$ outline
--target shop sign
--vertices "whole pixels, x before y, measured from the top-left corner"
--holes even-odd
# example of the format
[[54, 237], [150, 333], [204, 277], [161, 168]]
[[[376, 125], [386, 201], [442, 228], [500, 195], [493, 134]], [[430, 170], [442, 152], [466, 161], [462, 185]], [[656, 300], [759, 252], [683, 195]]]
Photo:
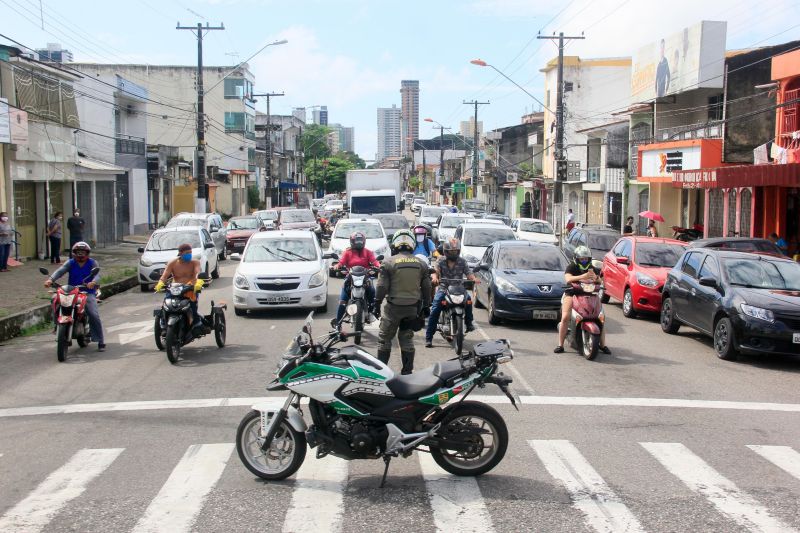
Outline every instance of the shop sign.
[[6, 98], [0, 98], [0, 143], [11, 143], [10, 121], [9, 108]]
[[453, 193], [465, 193], [466, 191], [467, 186], [465, 182], [457, 182], [453, 184]]
[[676, 188], [692, 189], [707, 188], [715, 188], [717, 185], [717, 169], [699, 169], [697, 170], [691, 170], [676, 172], [673, 176], [672, 185]]
[[689, 146], [691, 147], [669, 148], [642, 151], [641, 170], [641, 176], [644, 178], [667, 177], [672, 177], [675, 171], [700, 169], [701, 163], [701, 146]]

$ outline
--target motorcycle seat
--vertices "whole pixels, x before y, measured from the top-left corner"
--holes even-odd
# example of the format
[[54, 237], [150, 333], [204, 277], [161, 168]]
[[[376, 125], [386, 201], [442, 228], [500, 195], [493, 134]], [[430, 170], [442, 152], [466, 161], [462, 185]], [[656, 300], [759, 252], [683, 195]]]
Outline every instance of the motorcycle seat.
[[461, 361], [457, 360], [449, 360], [436, 363], [433, 368], [434, 375], [435, 375], [445, 382], [446, 382], [464, 372]]
[[397, 375], [386, 383], [391, 392], [399, 399], [409, 400], [416, 399], [431, 394], [444, 385], [446, 381], [459, 374], [463, 371], [461, 364], [458, 360], [437, 363], [431, 367], [406, 375]]

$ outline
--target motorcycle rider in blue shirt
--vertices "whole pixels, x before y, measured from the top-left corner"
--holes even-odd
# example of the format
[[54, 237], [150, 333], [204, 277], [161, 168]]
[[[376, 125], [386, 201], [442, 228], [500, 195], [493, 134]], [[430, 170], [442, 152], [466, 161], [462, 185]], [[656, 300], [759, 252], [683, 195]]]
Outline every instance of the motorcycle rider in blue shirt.
[[413, 229], [414, 236], [416, 241], [416, 246], [413, 252], [413, 255], [422, 255], [428, 258], [433, 257], [436, 251], [436, 247], [432, 240], [428, 236], [428, 232], [426, 227], [422, 225], [416, 225]]

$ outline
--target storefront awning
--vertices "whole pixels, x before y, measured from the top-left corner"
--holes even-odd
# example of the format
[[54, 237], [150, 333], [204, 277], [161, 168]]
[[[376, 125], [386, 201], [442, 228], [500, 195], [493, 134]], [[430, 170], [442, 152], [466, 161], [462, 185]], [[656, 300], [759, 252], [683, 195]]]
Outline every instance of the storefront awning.
[[79, 157], [77, 162], [78, 172], [87, 173], [110, 174], [122, 174], [126, 172], [126, 169], [107, 162], [91, 158], [83, 157]]
[[773, 186], [800, 187], [800, 163], [784, 164], [742, 165], [673, 172], [672, 186], [678, 188], [729, 188], [763, 186]]
[[233, 169], [229, 172], [232, 174], [237, 175], [247, 175], [250, 173], [246, 170], [238, 169]]

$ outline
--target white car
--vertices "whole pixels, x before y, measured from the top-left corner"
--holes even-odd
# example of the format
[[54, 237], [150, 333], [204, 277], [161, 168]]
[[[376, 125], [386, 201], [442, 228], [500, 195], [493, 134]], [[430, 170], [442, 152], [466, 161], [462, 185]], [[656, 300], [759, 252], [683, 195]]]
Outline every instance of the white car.
[[350, 238], [351, 234], [357, 231], [364, 232], [366, 239], [365, 247], [373, 252], [376, 256], [381, 255], [388, 258], [390, 255], [390, 249], [385, 231], [380, 221], [376, 219], [363, 218], [361, 219], [342, 219], [337, 222], [331, 237], [329, 251], [341, 256], [344, 251], [350, 247]]
[[439, 216], [449, 212], [449, 208], [438, 206], [424, 205], [421, 209], [417, 218], [417, 224], [424, 224], [432, 228], [436, 222]]
[[323, 210], [334, 211], [343, 211], [345, 203], [343, 200], [332, 200], [327, 202], [324, 206]]
[[282, 308], [315, 308], [324, 313], [327, 309], [328, 277], [326, 262], [327, 257], [322, 251], [313, 233], [305, 230], [279, 230], [253, 234], [242, 254], [231, 254], [231, 259], [240, 261], [233, 278], [233, 305], [236, 316], [245, 315], [248, 310], [256, 310]]
[[518, 239], [536, 242], [547, 243], [557, 245], [558, 240], [550, 223], [545, 220], [530, 218], [521, 218], [514, 220], [511, 226]]
[[180, 245], [186, 243], [191, 244], [193, 259], [200, 260], [202, 272], [208, 273], [215, 279], [219, 277], [218, 257], [215, 246], [208, 231], [204, 228], [199, 226], [180, 226], [158, 229], [152, 234], [146, 246], [137, 249], [142, 255], [139, 260], [138, 269], [139, 284], [142, 292], [147, 292], [151, 284], [155, 284], [161, 277], [168, 261], [177, 257], [177, 250]]
[[173, 216], [164, 227], [168, 228], [186, 226], [200, 226], [206, 229], [215, 245], [219, 259], [224, 260], [226, 252], [226, 239], [223, 221], [220, 215], [216, 213], [192, 213], [182, 212]]
[[433, 228], [433, 240], [436, 242], [442, 242], [454, 237], [455, 232], [459, 225], [468, 221], [474, 220], [473, 215], [465, 213], [451, 213], [449, 214], [442, 214], [438, 221], [438, 225]]
[[417, 198], [414, 198], [410, 206], [410, 210], [415, 213], [419, 213], [420, 209], [426, 204], [426, 200], [423, 198], [415, 197]]
[[460, 241], [461, 247], [461, 255], [467, 262], [472, 270], [479, 264], [481, 259], [489, 246], [498, 241], [516, 240], [516, 237], [512, 229], [504, 224], [500, 221], [496, 224], [492, 222], [487, 222], [479, 219], [473, 222], [462, 223], [457, 229], [454, 236]]

